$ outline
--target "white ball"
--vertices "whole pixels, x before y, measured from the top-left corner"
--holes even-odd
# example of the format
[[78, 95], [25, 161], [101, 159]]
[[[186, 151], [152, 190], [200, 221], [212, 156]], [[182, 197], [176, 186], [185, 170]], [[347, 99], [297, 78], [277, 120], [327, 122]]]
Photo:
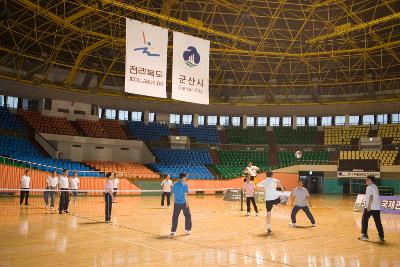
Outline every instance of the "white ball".
[[302, 156], [302, 152], [300, 151], [296, 151], [295, 154], [296, 159], [300, 159]]

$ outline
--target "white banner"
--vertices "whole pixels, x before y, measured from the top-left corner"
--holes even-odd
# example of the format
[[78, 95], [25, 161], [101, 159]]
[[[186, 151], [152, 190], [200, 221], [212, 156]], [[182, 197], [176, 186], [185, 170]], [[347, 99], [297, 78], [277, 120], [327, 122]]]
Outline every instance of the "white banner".
[[174, 32], [173, 39], [173, 58], [172, 81], [172, 99], [201, 104], [209, 104], [209, 59], [210, 41], [183, 34], [178, 32]]
[[126, 51], [125, 74], [125, 92], [162, 98], [166, 98], [167, 57], [168, 39], [168, 30], [138, 21], [126, 18]]

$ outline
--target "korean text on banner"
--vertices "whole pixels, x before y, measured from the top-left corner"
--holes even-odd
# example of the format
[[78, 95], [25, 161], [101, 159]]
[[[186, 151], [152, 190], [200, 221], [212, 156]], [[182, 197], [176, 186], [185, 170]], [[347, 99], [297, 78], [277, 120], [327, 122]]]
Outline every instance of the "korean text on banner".
[[166, 98], [167, 57], [168, 39], [168, 30], [138, 21], [126, 18], [126, 51], [125, 74], [125, 92], [130, 93], [155, 97]]
[[210, 41], [183, 34], [178, 32], [174, 32], [173, 39], [173, 57], [172, 80], [172, 98], [177, 100], [201, 104], [209, 104], [209, 59]]

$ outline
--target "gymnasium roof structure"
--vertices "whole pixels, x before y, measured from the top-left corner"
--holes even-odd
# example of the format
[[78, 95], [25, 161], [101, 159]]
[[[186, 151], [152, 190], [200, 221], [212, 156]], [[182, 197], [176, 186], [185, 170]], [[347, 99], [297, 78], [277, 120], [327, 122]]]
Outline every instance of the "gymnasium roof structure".
[[[395, 99], [400, 99], [400, 0], [248, 0], [145, 0], [141, 1], [119, 0], [2, 0], [0, 4], [0, 78], [47, 85], [67, 90], [76, 90], [94, 93], [126, 96], [123, 90], [125, 53], [125, 17], [131, 18], [206, 39], [211, 40], [210, 63], [210, 103], [233, 103], [251, 105], [290, 103], [341, 102], [355, 102]], [[136, 99], [157, 100], [148, 97], [128, 95]], [[172, 47], [172, 34], [169, 34], [170, 43]], [[171, 59], [168, 68], [170, 77]], [[172, 49], [168, 50], [172, 59]]]

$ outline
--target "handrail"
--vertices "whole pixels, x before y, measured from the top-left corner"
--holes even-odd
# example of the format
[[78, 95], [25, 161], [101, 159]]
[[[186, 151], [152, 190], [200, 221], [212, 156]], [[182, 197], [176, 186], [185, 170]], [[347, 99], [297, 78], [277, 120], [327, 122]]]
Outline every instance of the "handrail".
[[[7, 164], [6, 161], [7, 160], [11, 160], [14, 166], [16, 162], [24, 164], [29, 166], [24, 166], [27, 168], [29, 167], [29, 169], [34, 169], [33, 166], [37, 166], [37, 167], [41, 166], [46, 168], [48, 169], [63, 170], [63, 168], [61, 168], [54, 166], [43, 164], [27, 161], [17, 159], [4, 156], [0, 156], [0, 163]], [[87, 171], [79, 170], [68, 170], [69, 172], [88, 173], [106, 173], [103, 171], [91, 170]]]
[[34, 137], [34, 138], [41, 146], [52, 158], [57, 158], [58, 160], [60, 152], [51, 144], [50, 145], [49, 141], [44, 138], [40, 133], [36, 131]]

